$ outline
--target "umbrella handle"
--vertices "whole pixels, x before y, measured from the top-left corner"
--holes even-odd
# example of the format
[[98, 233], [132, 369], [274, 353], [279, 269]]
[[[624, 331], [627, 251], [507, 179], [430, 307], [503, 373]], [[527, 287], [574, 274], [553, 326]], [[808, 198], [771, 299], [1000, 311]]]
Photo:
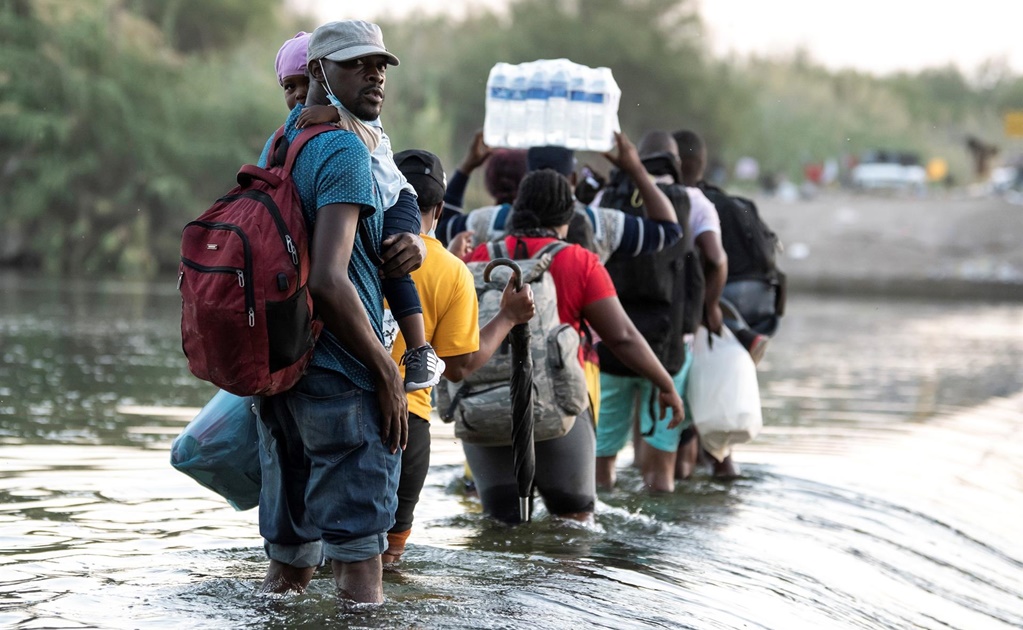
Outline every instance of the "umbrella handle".
[[506, 266], [512, 269], [515, 282], [516, 292], [522, 289], [522, 272], [520, 266], [512, 260], [507, 258], [495, 258], [484, 268], [483, 278], [485, 282], [490, 282], [492, 270], [498, 266]]

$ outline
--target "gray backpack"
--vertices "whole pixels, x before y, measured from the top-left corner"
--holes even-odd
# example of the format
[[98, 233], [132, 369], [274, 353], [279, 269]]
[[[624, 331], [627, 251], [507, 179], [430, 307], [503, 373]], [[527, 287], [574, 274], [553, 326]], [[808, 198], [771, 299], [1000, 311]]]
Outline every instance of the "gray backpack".
[[[557, 241], [542, 248], [531, 258], [516, 261], [522, 271], [522, 281], [532, 286], [537, 312], [529, 324], [531, 336], [530, 347], [533, 369], [534, 440], [542, 441], [564, 436], [572, 427], [576, 417], [588, 407], [589, 402], [584, 372], [579, 360], [580, 335], [572, 326], [561, 322], [558, 314], [556, 289], [552, 277], [546, 273], [554, 256], [569, 244]], [[436, 388], [439, 412], [444, 422], [455, 422], [455, 435], [466, 442], [494, 446], [511, 445], [512, 407], [510, 385], [512, 365], [510, 348], [506, 341], [485, 365], [461, 382], [442, 381]], [[482, 276], [488, 262], [467, 263], [474, 277], [479, 304], [479, 321], [481, 328], [499, 311], [501, 295], [510, 275], [508, 267], [496, 267], [488, 284]], [[508, 257], [503, 241], [487, 243], [491, 259]]]

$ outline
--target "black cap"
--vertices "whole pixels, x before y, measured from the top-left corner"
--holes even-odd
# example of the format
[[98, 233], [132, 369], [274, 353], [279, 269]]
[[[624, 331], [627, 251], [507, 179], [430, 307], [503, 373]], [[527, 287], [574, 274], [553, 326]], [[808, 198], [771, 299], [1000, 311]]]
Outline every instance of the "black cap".
[[574, 173], [575, 163], [574, 152], [570, 149], [559, 146], [540, 146], [527, 149], [527, 171], [531, 172], [544, 169], [551, 169], [567, 177]]
[[641, 156], [641, 161], [648, 173], [655, 176], [662, 175], [670, 175], [676, 183], [681, 182], [681, 171], [680, 160], [677, 154], [669, 152], [655, 152], [647, 154]]
[[410, 149], [394, 154], [394, 160], [398, 168], [415, 189], [420, 203], [421, 207], [433, 206], [442, 201], [446, 190], [446, 177], [440, 159], [434, 154], [428, 151], [417, 149]]

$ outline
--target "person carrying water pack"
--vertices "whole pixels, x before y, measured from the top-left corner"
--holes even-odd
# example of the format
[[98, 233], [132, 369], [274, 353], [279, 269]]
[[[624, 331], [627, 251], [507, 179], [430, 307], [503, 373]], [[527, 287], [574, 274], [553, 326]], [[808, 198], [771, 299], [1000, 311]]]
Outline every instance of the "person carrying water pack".
[[[400, 372], [382, 343], [382, 297], [380, 275], [375, 263], [382, 238], [383, 202], [374, 180], [369, 150], [355, 133], [340, 129], [316, 135], [299, 153], [292, 175], [311, 234], [309, 285], [317, 313], [324, 323], [309, 369], [293, 388], [280, 394], [257, 399], [262, 479], [259, 507], [259, 527], [270, 562], [262, 592], [303, 591], [325, 558], [330, 561], [339, 596], [359, 603], [383, 601], [381, 553], [386, 549], [386, 531], [393, 525], [401, 454], [407, 440], [407, 402]], [[337, 96], [347, 109], [369, 121], [380, 115], [387, 66], [399, 60], [385, 49], [378, 25], [356, 20], [323, 24], [310, 36], [308, 75]], [[422, 263], [424, 247], [418, 235], [402, 234], [384, 254], [384, 269], [401, 276]], [[303, 108], [298, 104], [285, 121], [284, 135], [290, 143], [301, 133], [296, 124]], [[267, 144], [261, 166], [272, 148]]]
[[[652, 204], [646, 217], [626, 214], [619, 209], [585, 205], [576, 201], [565, 240], [583, 247], [597, 254], [602, 264], [617, 250], [626, 256], [636, 256], [660, 251], [675, 244], [682, 236], [682, 229], [670, 204]], [[513, 214], [513, 206], [506, 204], [476, 210], [470, 213], [466, 227], [472, 231], [473, 247], [503, 237]], [[557, 146], [530, 147], [526, 153], [528, 172], [546, 169], [553, 170], [566, 178], [573, 190], [577, 188], [574, 150]], [[592, 331], [584, 330], [584, 365], [593, 414], [598, 417], [600, 403], [600, 378], [595, 344], [598, 340]], [[446, 204], [451, 207], [461, 206], [464, 185], [449, 184]], [[626, 162], [622, 172], [637, 180], [648, 177], [639, 159], [634, 163]], [[630, 155], [636, 151], [625, 134], [617, 134], [616, 141], [617, 146], [628, 145]], [[479, 150], [471, 147], [466, 162]], [[638, 194], [642, 200], [645, 191], [641, 189]], [[477, 142], [482, 143], [481, 135]]]
[[[680, 435], [686, 424], [678, 424], [670, 430], [654, 416], [653, 393], [648, 382], [621, 363], [601, 342], [599, 346], [601, 403], [596, 432], [596, 479], [598, 487], [608, 489], [614, 486], [617, 454], [625, 445], [636, 421], [643, 439], [635, 439], [635, 452], [646, 486], [653, 491], [667, 492], [674, 489], [676, 456]], [[621, 251], [611, 256], [606, 265], [626, 312], [672, 377], [679, 395], [684, 394], [692, 355], [684, 345], [687, 243], [681, 241], [662, 251], [637, 257], [622, 256]], [[680, 224], [689, 223], [690, 199], [685, 187], [680, 184], [679, 161], [675, 140], [665, 131], [652, 131], [644, 136], [638, 151], [648, 174], [671, 201]], [[634, 184], [619, 172], [614, 172], [601, 197], [601, 203], [636, 216], [644, 216], [645, 208]]]
[[[639, 255], [655, 252], [671, 246], [683, 236], [670, 203], [663, 208], [655, 203], [647, 217], [631, 216], [618, 209], [584, 205], [576, 201], [574, 205], [575, 213], [570, 221], [570, 234], [579, 235], [569, 240], [595, 252], [603, 263], [615, 252], [620, 250], [626, 255]], [[447, 232], [453, 236], [460, 225], [473, 232], [473, 246], [504, 237], [514, 211], [510, 201], [499, 205], [475, 210], [469, 214], [464, 222], [446, 224]], [[577, 183], [574, 150], [557, 146], [543, 146], [529, 148], [526, 152], [528, 172], [544, 169], [554, 170], [564, 176], [574, 190]], [[448, 208], [457, 208], [461, 206], [464, 184], [457, 185], [453, 178], [445, 198]], [[629, 164], [628, 177], [647, 177], [638, 159], [635, 165]], [[617, 142], [631, 143], [623, 133]]]
[[[446, 209], [438, 226], [439, 238], [453, 254], [465, 259], [475, 246], [503, 236], [507, 222], [519, 183], [526, 172], [527, 162], [527, 151], [522, 149], [490, 149], [483, 141], [482, 131], [477, 131], [462, 164], [452, 177], [445, 198]], [[469, 174], [488, 159], [485, 184], [488, 191], [493, 197], [496, 205], [479, 208], [467, 214], [462, 214], [463, 197]], [[581, 213], [577, 213], [572, 219], [567, 240], [593, 250], [593, 231], [587, 218]]]
[[[477, 131], [474, 135], [463, 160], [448, 182], [444, 200], [445, 208], [436, 230], [437, 238], [457, 256], [464, 259], [476, 245], [487, 240], [491, 221], [495, 213], [510, 209], [521, 181], [526, 172], [526, 151], [522, 149], [492, 149], [484, 143], [482, 131]], [[494, 200], [494, 205], [483, 207], [463, 214], [463, 202], [465, 190], [472, 172], [484, 164], [486, 165], [484, 180], [485, 188]]]
[[[383, 231], [386, 246], [389, 237], [403, 233], [418, 234], [420, 215], [414, 191], [395, 166], [389, 140], [378, 117], [365, 121], [347, 110], [332, 91], [315, 82], [310, 83], [306, 74], [309, 34], [301, 32], [282, 45], [274, 62], [279, 82], [284, 90], [286, 104], [292, 110], [297, 102], [305, 105], [296, 126], [300, 129], [323, 123], [332, 124], [356, 133], [371, 152], [374, 178], [383, 195], [385, 208]], [[405, 388], [407, 392], [430, 387], [438, 382], [444, 366], [426, 340], [421, 305], [413, 278], [406, 276], [384, 279], [382, 286], [394, 317], [410, 345], [403, 359]], [[334, 102], [329, 107], [323, 100]]]
[[[613, 283], [596, 255], [575, 244], [563, 248], [554, 255], [548, 272], [555, 283], [559, 320], [579, 331], [584, 324], [597, 333], [612, 352], [629, 367], [655, 384], [658, 403], [662, 413], [671, 408], [671, 425], [679, 424], [684, 417], [681, 401], [670, 375], [665, 371], [645, 340], [629, 319], [617, 297]], [[596, 502], [594, 432], [592, 412], [588, 409], [579, 415], [565, 435], [536, 443], [536, 469], [535, 484], [551, 515], [591, 522]], [[517, 258], [525, 258], [564, 238], [575, 210], [573, 191], [567, 178], [549, 169], [531, 172], [524, 178], [516, 199], [508, 236], [501, 242]], [[488, 446], [463, 442], [463, 449], [475, 476], [480, 499], [487, 514], [505, 522], [519, 522], [518, 494], [511, 446]], [[634, 171], [642, 166], [633, 146], [623, 136], [617, 135], [618, 156], [608, 156], [624, 170]], [[639, 182], [649, 205], [660, 205], [660, 213], [672, 212], [669, 201], [647, 178]], [[479, 247], [471, 254], [470, 263], [490, 260], [489, 247]]]
[[[444, 207], [445, 179], [440, 159], [430, 152], [412, 149], [395, 154], [395, 163], [416, 190], [422, 215], [422, 235], [428, 254], [423, 266], [412, 273], [422, 299], [427, 338], [445, 363], [444, 376], [453, 381], [461, 381], [489, 360], [515, 324], [528, 323], [535, 313], [532, 290], [528, 283], [517, 293], [511, 280], [505, 288], [498, 313], [481, 328], [478, 322], [477, 295], [473, 277], [463, 262], [447, 250], [433, 235], [433, 228]], [[401, 475], [397, 491], [398, 503], [394, 526], [388, 531], [388, 547], [383, 557], [384, 563], [395, 563], [401, 558], [413, 524], [413, 514], [429, 468], [430, 452], [429, 419], [433, 410], [430, 388], [409, 393], [409, 435], [407, 448], [402, 452]], [[392, 356], [398, 362], [407, 344], [399, 333], [392, 349]]]

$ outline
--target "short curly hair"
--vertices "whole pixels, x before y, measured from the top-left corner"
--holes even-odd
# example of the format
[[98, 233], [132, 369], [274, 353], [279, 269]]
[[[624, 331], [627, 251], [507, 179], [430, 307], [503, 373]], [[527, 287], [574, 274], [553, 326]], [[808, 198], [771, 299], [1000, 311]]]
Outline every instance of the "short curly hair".
[[495, 149], [487, 160], [484, 182], [487, 192], [500, 204], [513, 202], [517, 193], [519, 185], [527, 170], [527, 151], [523, 149]]

